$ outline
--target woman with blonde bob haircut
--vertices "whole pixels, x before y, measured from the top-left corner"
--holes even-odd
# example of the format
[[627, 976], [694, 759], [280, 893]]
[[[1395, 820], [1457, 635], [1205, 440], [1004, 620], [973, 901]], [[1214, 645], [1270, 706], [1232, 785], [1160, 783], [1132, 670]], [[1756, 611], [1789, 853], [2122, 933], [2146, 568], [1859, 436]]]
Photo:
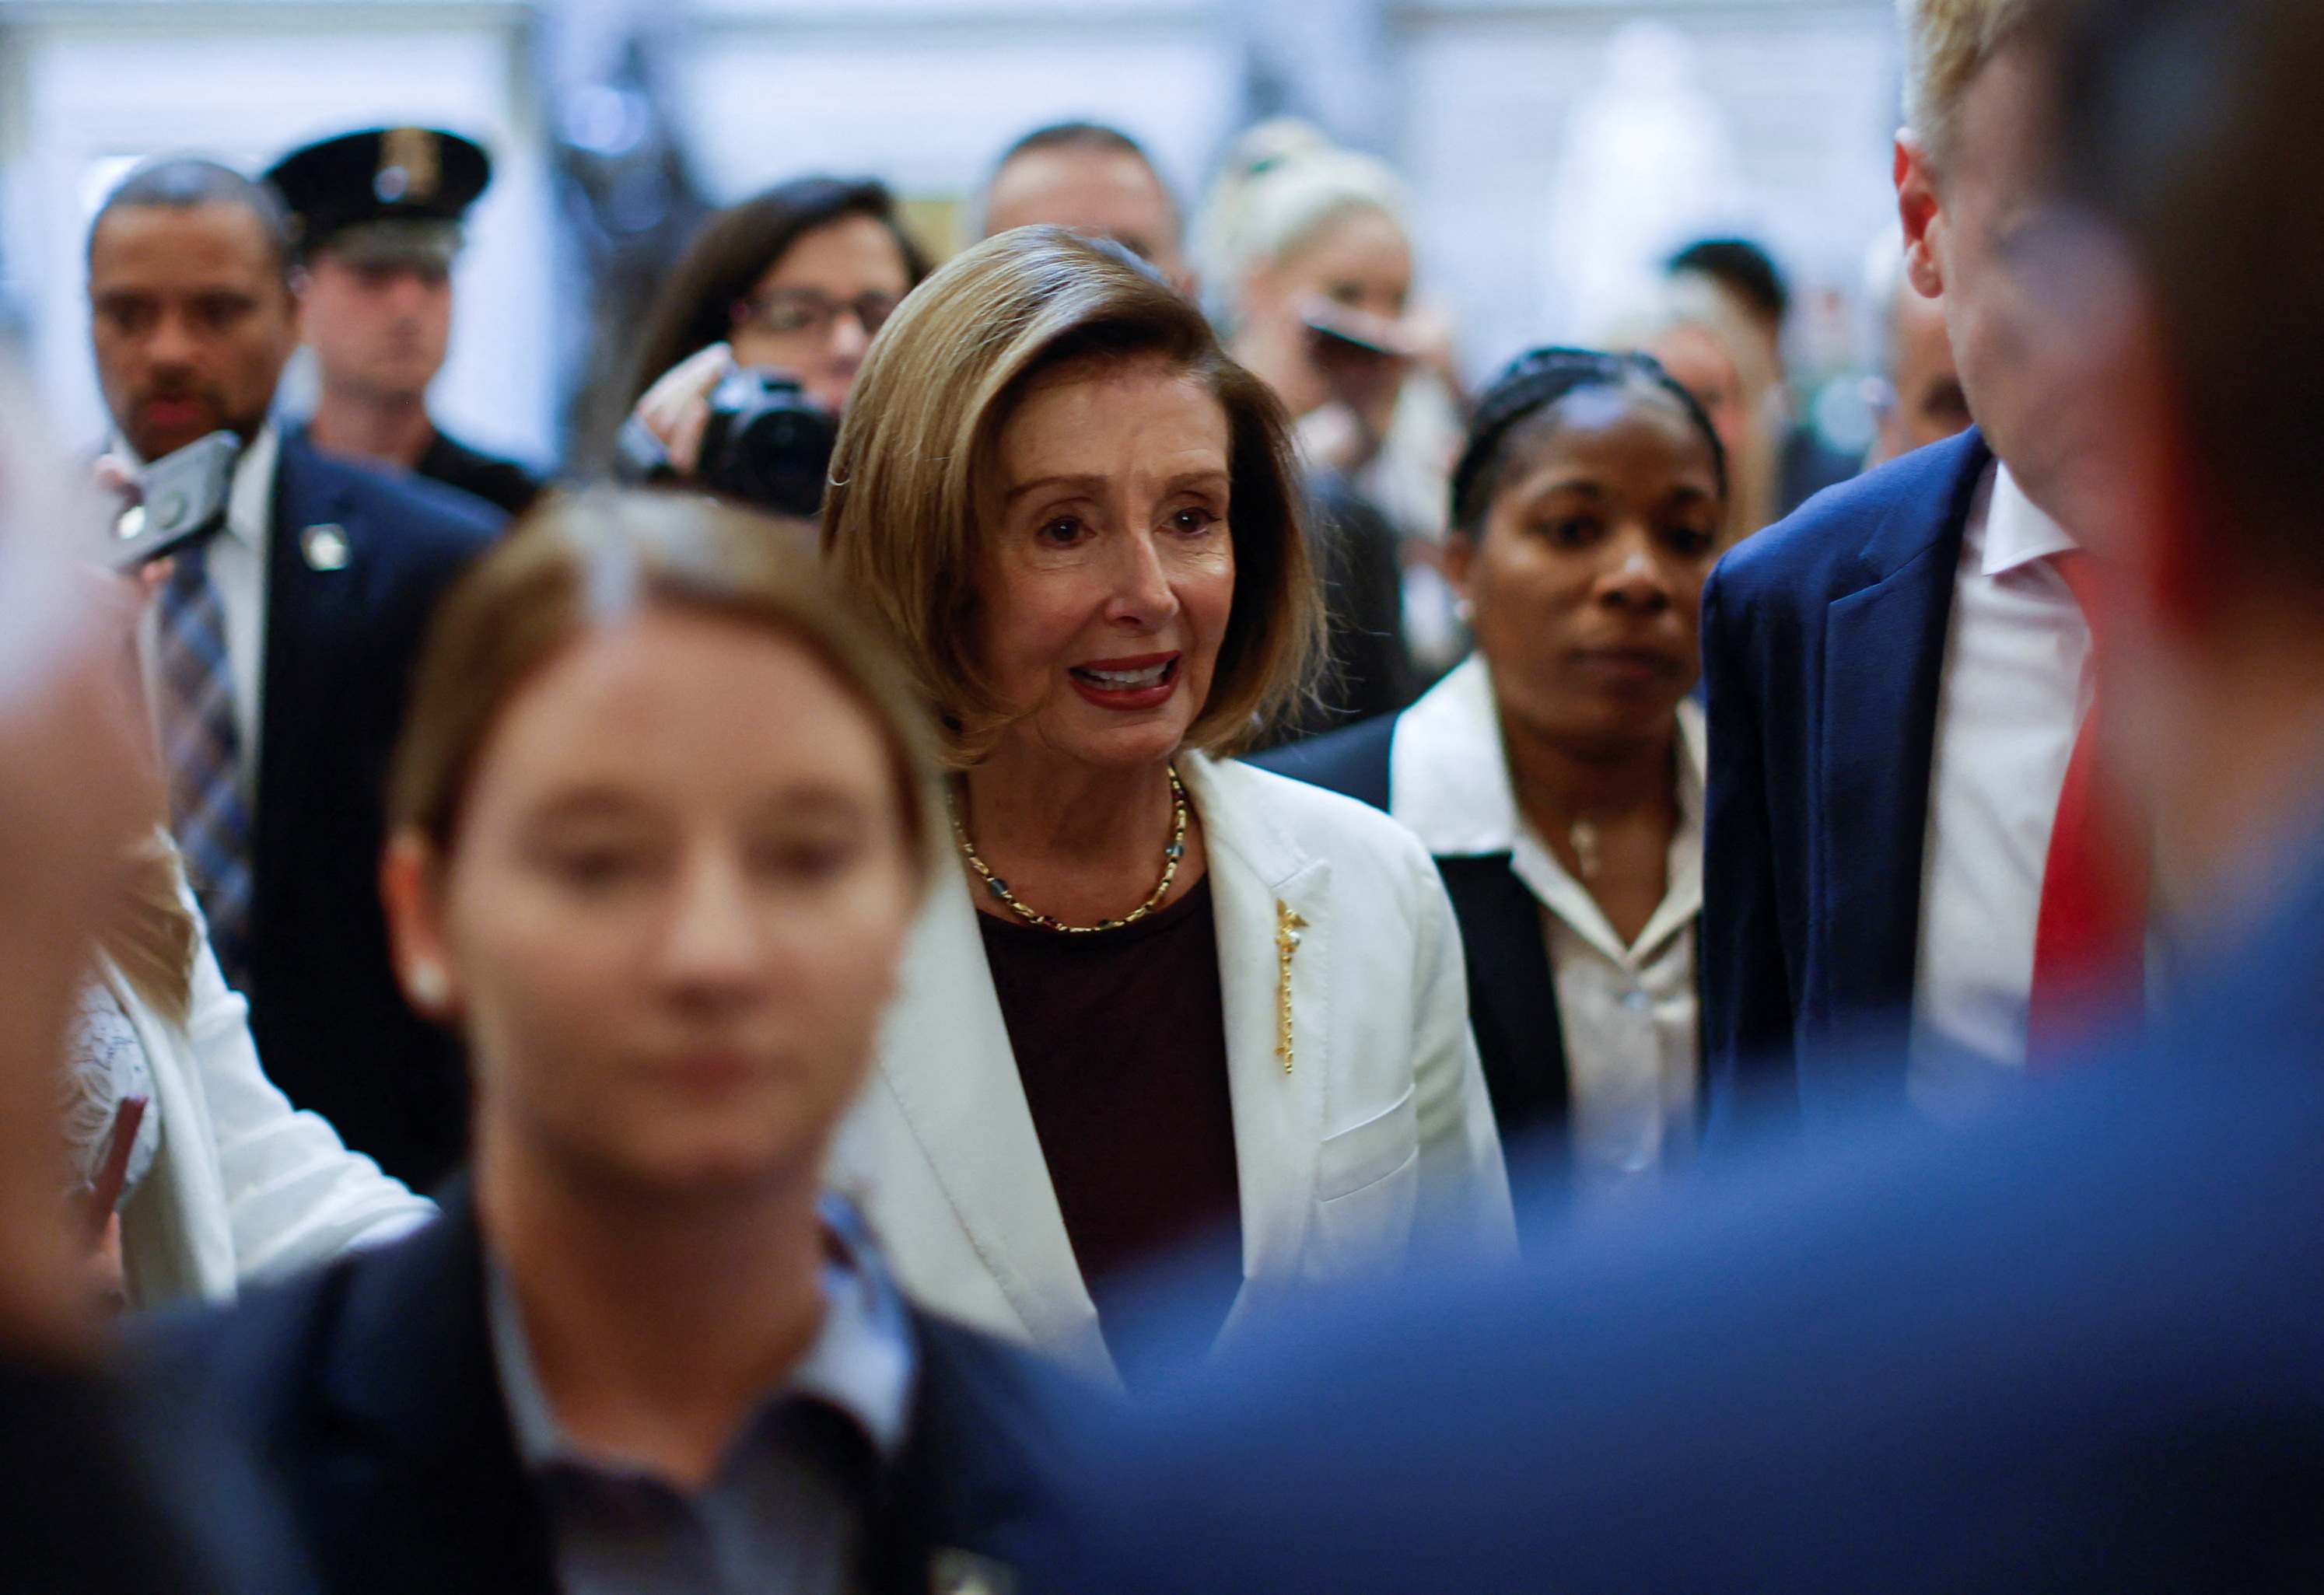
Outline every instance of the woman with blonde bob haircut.
[[835, 456], [824, 539], [843, 582], [890, 628], [941, 721], [950, 764], [954, 868], [939, 871], [906, 966], [875, 1077], [841, 1148], [907, 1286], [934, 1307], [1094, 1372], [1140, 1381], [1126, 1276], [1164, 1249], [1239, 1228], [1240, 1243], [1185, 1276], [1205, 1332], [1265, 1314], [1292, 1286], [1395, 1269], [1434, 1249], [1499, 1250], [1511, 1240], [1508, 1183], [1466, 1015], [1459, 939], [1439, 877], [1413, 838], [1365, 806], [1259, 771], [1230, 757], [1306, 688], [1319, 611], [1282, 409], [1263, 384], [1226, 357], [1198, 310], [1125, 252], [1050, 227], [1004, 233], [947, 263], [899, 309], [869, 355]]
[[861, 1088], [936, 846], [924, 713], [878, 634], [834, 596], [801, 530], [690, 496], [598, 493], [542, 508], [463, 576], [434, 622], [394, 766], [383, 883], [399, 973], [413, 1004], [463, 1033], [475, 1084], [473, 1178], [428, 1229], [290, 1286], [219, 1325], [197, 1365], [220, 1411], [265, 1415], [260, 1445], [300, 1487], [291, 1504], [321, 1582], [334, 1588], [656, 1590], [724, 1585], [880, 1591], [943, 1587], [947, 1560], [1014, 1561], [1051, 1382], [1024, 1352], [914, 1310], [895, 1287], [859, 1217], [825, 1186], [828, 1143]]

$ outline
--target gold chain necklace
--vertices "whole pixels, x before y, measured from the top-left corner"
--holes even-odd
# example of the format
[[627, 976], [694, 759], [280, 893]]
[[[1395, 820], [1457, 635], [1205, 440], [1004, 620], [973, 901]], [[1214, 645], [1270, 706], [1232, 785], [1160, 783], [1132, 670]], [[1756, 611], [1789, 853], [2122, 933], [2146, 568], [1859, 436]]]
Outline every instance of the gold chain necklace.
[[1166, 863], [1159, 881], [1148, 897], [1127, 915], [1088, 926], [1069, 925], [1025, 905], [979, 856], [966, 831], [957, 798], [947, 793], [953, 829], [961, 851], [991, 895], [1028, 924], [1065, 934], [1086, 934], [1120, 928], [1147, 917], [1167, 897], [1182, 858], [1190, 807], [1185, 791], [1173, 766], [1167, 767], [1174, 809], [1172, 834], [1165, 851]]

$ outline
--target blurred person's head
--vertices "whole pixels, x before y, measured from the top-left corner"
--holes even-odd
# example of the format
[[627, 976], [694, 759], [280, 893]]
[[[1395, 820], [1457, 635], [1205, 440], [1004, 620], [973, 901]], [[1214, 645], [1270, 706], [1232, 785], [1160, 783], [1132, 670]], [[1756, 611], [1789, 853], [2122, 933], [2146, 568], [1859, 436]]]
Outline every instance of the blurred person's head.
[[1669, 274], [1692, 273], [1708, 278], [1725, 287], [1766, 343], [1769, 364], [1780, 373], [1784, 366], [1783, 337], [1791, 305], [1791, 290], [1780, 269], [1763, 245], [1741, 237], [1702, 238], [1675, 253], [1665, 263]]
[[1708, 416], [1691, 393], [1646, 356], [1543, 348], [1513, 362], [1480, 397], [1466, 448], [1452, 477], [1452, 518], [1444, 554], [1448, 577], [1471, 605], [1475, 642], [1489, 668], [1506, 736], [1536, 738], [1590, 756], [1674, 734], [1676, 708], [1700, 675], [1698, 622], [1702, 588], [1725, 541], [1726, 455]]
[[1866, 460], [1869, 467], [1960, 433], [1973, 423], [1953, 357], [1942, 301], [1922, 294], [1904, 276], [1900, 261], [1885, 286], [1886, 301], [1881, 319], [1885, 390], [1878, 410], [1877, 435]]
[[1404, 220], [1401, 186], [1388, 167], [1370, 157], [1333, 146], [1306, 124], [1286, 120], [1263, 124], [1240, 138], [1214, 189], [1205, 221], [1205, 275], [1227, 299], [1227, 317], [1236, 357], [1268, 380], [1296, 417], [1326, 399], [1329, 388], [1314, 369], [1310, 315], [1336, 308], [1390, 323], [1405, 317], [1413, 288], [1414, 260]]
[[100, 386], [115, 428], [138, 456], [152, 461], [221, 428], [250, 438], [263, 425], [284, 365], [297, 344], [285, 214], [273, 191], [215, 161], [171, 157], [134, 170], [106, 198], [88, 234], [88, 260], [92, 344]]
[[652, 1203], [812, 1191], [829, 1138], [860, 1087], [934, 851], [923, 718], [891, 657], [821, 578], [810, 531], [695, 496], [603, 492], [560, 502], [530, 518], [463, 577], [433, 623], [392, 770], [384, 887], [399, 971], [413, 1004], [463, 1033], [475, 1074], [480, 1190], [488, 1205], [505, 1181], [579, 1183]]
[[2063, 402], [2052, 422], [2065, 453], [2055, 480], [2060, 512], [2110, 581], [2099, 655], [2130, 758], [2156, 788], [2158, 895], [2181, 911], [2236, 917], [2241, 897], [2282, 878], [2285, 835], [2316, 825], [2317, 770], [2324, 747], [2324, 531], [2312, 483], [2324, 405], [2314, 374], [2324, 364], [2324, 210], [2295, 201], [2314, 186], [2315, 152], [2324, 135], [2324, 14], [2309, 0], [2068, 0], [2046, 20], [2056, 74], [2061, 204], [2021, 229], [2041, 360]]
[[2058, 467], [2056, 433], [2048, 421], [2063, 400], [2031, 353], [2039, 336], [2024, 272], [2029, 255], [2016, 244], [2023, 227], [2048, 197], [2051, 172], [2045, 85], [2026, 41], [2025, 24], [2034, 0], [1900, 0], [1907, 42], [1907, 126], [1898, 136], [1895, 165], [1908, 276], [1920, 293], [1942, 300], [1952, 353], [1970, 410], [1993, 447], [2032, 496], [2051, 509], [2050, 480]]
[[1716, 280], [1690, 272], [1670, 277], [1649, 307], [1619, 321], [1604, 340], [1609, 348], [1645, 353], [1693, 397], [1708, 417], [1722, 445], [1730, 478], [1729, 526], [1738, 538], [1757, 531], [1773, 518], [1781, 438], [1775, 421], [1780, 411], [1780, 373], [1769, 358], [1768, 346], [1737, 297]]
[[984, 237], [1028, 225], [1061, 226], [1088, 236], [1109, 238], [1157, 267], [1178, 290], [1192, 296], [1197, 285], [1183, 249], [1183, 222], [1177, 204], [1142, 146], [1114, 128], [1085, 122], [1069, 122], [1039, 128], [1019, 139], [1001, 157], [987, 185], [980, 209]]
[[844, 409], [869, 345], [898, 304], [927, 273], [927, 260], [901, 226], [890, 190], [877, 181], [806, 178], [786, 182], [713, 216], [698, 231], [650, 309], [632, 380], [632, 400], [678, 363], [716, 342], [730, 344], [739, 365], [783, 373], [798, 380], [807, 397], [835, 414]]
[[1165, 759], [1181, 744], [1231, 751], [1302, 692], [1317, 642], [1317, 604], [1286, 417], [1264, 384], [1226, 358], [1201, 310], [1123, 250], [1055, 228], [1029, 228], [990, 239], [947, 263], [900, 312], [863, 372], [862, 400], [844, 422], [825, 508], [825, 544], [846, 584], [887, 623], [943, 721], [955, 766], [975, 764], [1007, 738], [1099, 765]]

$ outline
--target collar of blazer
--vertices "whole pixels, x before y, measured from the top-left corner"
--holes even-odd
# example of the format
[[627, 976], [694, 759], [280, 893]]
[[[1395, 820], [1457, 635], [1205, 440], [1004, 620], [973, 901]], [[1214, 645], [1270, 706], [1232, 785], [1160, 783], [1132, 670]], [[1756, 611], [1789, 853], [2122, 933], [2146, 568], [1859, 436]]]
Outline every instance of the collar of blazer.
[[[335, 1422], [317, 1426], [302, 1416], [288, 1466], [327, 1506], [314, 1554], [333, 1587], [368, 1576], [396, 1589], [549, 1595], [556, 1586], [551, 1534], [519, 1456], [489, 1341], [483, 1243], [466, 1176], [445, 1191], [441, 1217], [409, 1236], [353, 1256], [271, 1301], [272, 1314], [304, 1293], [329, 1320], [296, 1327], [301, 1341], [322, 1347], [313, 1376]], [[947, 1546], [1010, 1547], [1046, 1532], [1051, 1513], [1042, 1465], [1057, 1413], [1081, 1396], [1020, 1355], [915, 1312], [911, 1330], [920, 1354], [907, 1439], [867, 1523], [865, 1586], [883, 1595], [974, 1584], [931, 1581], [946, 1568], [978, 1573], [992, 1590], [1009, 1588], [1006, 1564]], [[284, 1378], [294, 1355], [272, 1337], [250, 1341], [267, 1364], [251, 1376], [268, 1384]]]
[[[1821, 657], [1821, 753], [1811, 842], [1832, 934], [1829, 958], [1811, 964], [1812, 991], [1802, 1004], [1803, 1015], [1820, 1024], [1831, 1016], [1881, 1010], [1913, 987], [1929, 791], [1944, 653], [1965, 524], [1994, 457], [1974, 429], [1961, 438], [1931, 447], [1913, 491], [1895, 492], [1858, 556], [1864, 584], [1833, 599], [1825, 608]], [[1895, 935], [1869, 933], [1880, 926], [1895, 927]]]
[[1892, 492], [1857, 554], [1854, 574], [1857, 587], [1880, 584], [1906, 571], [1932, 552], [1941, 556], [1942, 583], [1949, 594], [1962, 531], [1979, 487], [1996, 456], [1974, 426], [1958, 437], [1930, 446], [1916, 461], [1920, 475], [1905, 490]]
[[[1313, 1217], [1331, 1060], [1326, 1024], [1332, 960], [1331, 870], [1281, 824], [1267, 797], [1271, 779], [1244, 765], [1187, 753], [1178, 767], [1202, 824], [1218, 940], [1241, 1211], [1245, 1280], [1297, 1277]], [[908, 956], [902, 989], [882, 1043], [879, 1088], [890, 1093], [972, 1245], [1036, 1343], [1082, 1369], [1109, 1373], [1112, 1368], [1047, 1170], [990, 974], [964, 871], [943, 871]], [[1287, 1071], [1277, 1055], [1283, 976], [1277, 937], [1286, 908], [1305, 923], [1288, 964], [1294, 1064]], [[1227, 1323], [1230, 1333], [1253, 1304], [1248, 1283]]]

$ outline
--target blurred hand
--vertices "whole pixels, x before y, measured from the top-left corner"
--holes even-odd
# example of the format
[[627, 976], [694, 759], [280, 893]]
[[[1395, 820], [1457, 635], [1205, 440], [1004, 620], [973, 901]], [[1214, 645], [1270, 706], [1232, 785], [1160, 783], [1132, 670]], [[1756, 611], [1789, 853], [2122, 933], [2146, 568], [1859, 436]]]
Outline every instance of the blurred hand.
[[726, 375], [738, 369], [731, 346], [721, 341], [709, 346], [663, 373], [640, 399], [633, 414], [660, 443], [674, 467], [681, 475], [691, 475], [696, 467], [702, 439], [709, 414], [708, 396]]

